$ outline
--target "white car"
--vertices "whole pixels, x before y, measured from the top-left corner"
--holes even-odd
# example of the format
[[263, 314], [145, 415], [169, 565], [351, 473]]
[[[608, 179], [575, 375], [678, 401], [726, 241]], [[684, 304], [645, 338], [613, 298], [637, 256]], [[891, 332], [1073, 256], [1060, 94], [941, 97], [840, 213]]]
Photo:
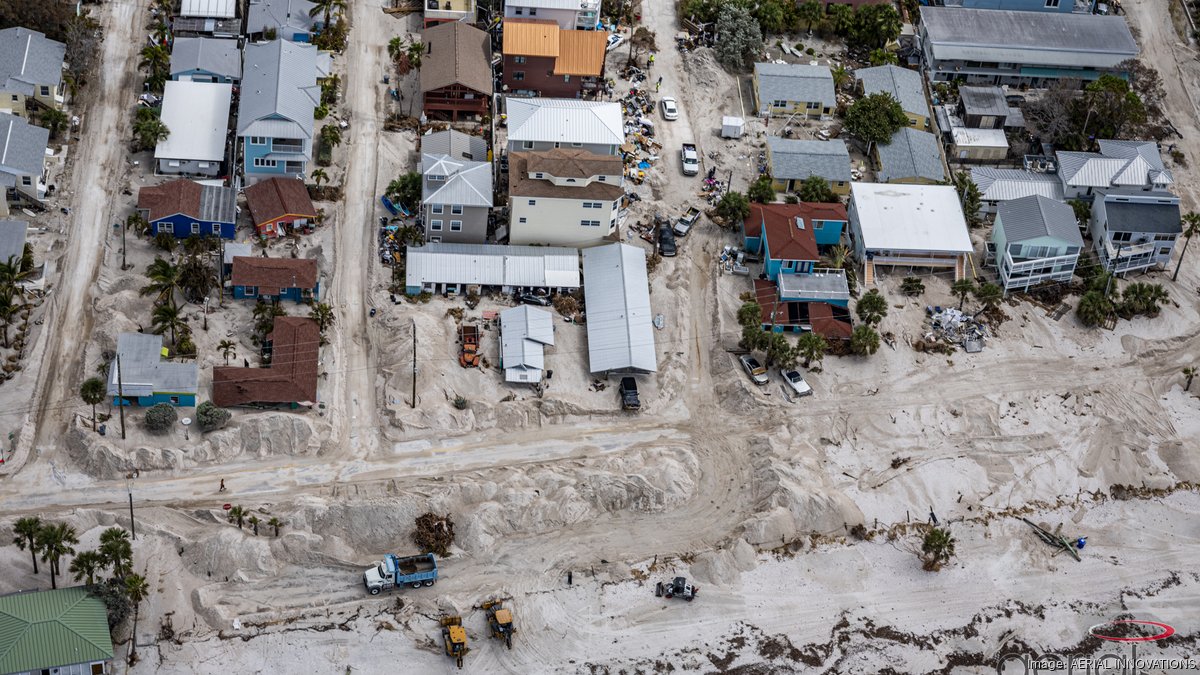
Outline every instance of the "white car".
[[615, 48], [625, 40], [621, 34], [613, 33], [608, 36], [606, 50], [610, 51]]
[[679, 113], [676, 101], [673, 97], [663, 97], [661, 100], [661, 105], [662, 115], [665, 120], [672, 121], [678, 119], [678, 113]]
[[798, 397], [808, 396], [813, 394], [813, 390], [805, 381], [800, 373], [796, 370], [780, 369], [780, 374], [784, 380], [790, 387]]

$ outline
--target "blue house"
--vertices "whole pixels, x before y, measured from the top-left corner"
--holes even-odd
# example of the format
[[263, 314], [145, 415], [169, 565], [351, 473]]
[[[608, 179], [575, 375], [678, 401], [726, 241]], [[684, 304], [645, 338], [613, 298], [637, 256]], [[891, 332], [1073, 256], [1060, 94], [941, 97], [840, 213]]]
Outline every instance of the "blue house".
[[319, 298], [318, 266], [315, 259], [272, 258], [258, 257], [233, 257], [231, 280], [234, 299], [258, 299], [275, 302], [290, 300], [297, 302], [316, 302]]
[[152, 233], [170, 232], [177, 238], [183, 239], [193, 235], [202, 236], [219, 236], [225, 239], [234, 239], [236, 229], [236, 191], [228, 187], [204, 185], [188, 179], [179, 179], [158, 185], [141, 188], [138, 195], [137, 211], [150, 223]]
[[195, 37], [179, 37], [173, 42], [170, 66], [170, 76], [172, 80], [200, 82], [238, 84], [242, 77], [241, 54], [236, 40]]
[[176, 363], [162, 360], [168, 351], [163, 347], [163, 337], [159, 335], [136, 333], [123, 333], [118, 336], [116, 356], [110, 364], [107, 385], [107, 392], [115, 406], [136, 405], [146, 407], [161, 403], [193, 408], [196, 404], [198, 372], [196, 363]]
[[[762, 278], [777, 285], [780, 300], [787, 302], [825, 302], [846, 307], [849, 299], [849, 288], [843, 271], [819, 268], [820, 258], [817, 235], [822, 233], [828, 241], [832, 232], [839, 238], [845, 222], [845, 208], [840, 204], [802, 204], [772, 204], [752, 205], [750, 215], [743, 224], [747, 250], [761, 254], [763, 261]], [[751, 247], [757, 242], [757, 249]]]
[[318, 80], [329, 75], [330, 55], [319, 52], [315, 46], [283, 40], [246, 45], [243, 83], [239, 102], [237, 134], [242, 145], [244, 174], [249, 184], [259, 179], [279, 176], [304, 177], [312, 157], [314, 136], [314, 108], [320, 104], [321, 93]]
[[1020, 11], [1089, 14], [1093, 12], [1094, 0], [961, 0], [959, 6], [972, 9], [1007, 10]]

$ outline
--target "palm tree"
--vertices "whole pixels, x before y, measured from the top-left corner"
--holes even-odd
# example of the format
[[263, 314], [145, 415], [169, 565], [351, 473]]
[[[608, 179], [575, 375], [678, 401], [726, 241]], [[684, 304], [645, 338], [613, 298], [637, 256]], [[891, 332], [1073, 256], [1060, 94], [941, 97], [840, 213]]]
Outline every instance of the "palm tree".
[[3, 339], [4, 348], [10, 347], [8, 331], [10, 324], [21, 308], [20, 304], [16, 302], [16, 292], [13, 286], [5, 285], [0, 285], [0, 335]]
[[256, 515], [251, 515], [248, 519], [248, 521], [252, 526], [255, 537], [259, 534], [258, 528], [261, 521]]
[[246, 511], [239, 505], [234, 505], [230, 510], [227, 516], [227, 520], [231, 523], [236, 521], [239, 529], [242, 529], [245, 516], [246, 516]]
[[326, 303], [318, 303], [312, 307], [309, 317], [317, 323], [320, 333], [323, 336], [327, 329], [334, 324], [335, 319], [334, 314], [330, 306]]
[[420, 69], [425, 48], [423, 43], [415, 40], [411, 40], [407, 47], [406, 54], [408, 61], [410, 67]]
[[[147, 581], [141, 575], [135, 574], [130, 574], [125, 580], [125, 592], [126, 596], [133, 605], [134, 613], [133, 631], [132, 635], [136, 637], [136, 629], [139, 617], [140, 604], [148, 595], [150, 591]], [[131, 639], [131, 644], [130, 661], [136, 661], [136, 639]]]
[[186, 300], [193, 302], [201, 302], [218, 283], [215, 270], [205, 255], [188, 255], [178, 267], [178, 284]]
[[62, 111], [51, 108], [43, 111], [40, 120], [43, 126], [48, 129], [51, 140], [56, 139], [58, 135], [66, 125], [68, 121], [67, 115]]
[[1085, 326], [1092, 327], [1100, 325], [1107, 321], [1112, 314], [1113, 310], [1112, 302], [1100, 291], [1088, 291], [1081, 298], [1076, 309], [1077, 316]]
[[170, 130], [162, 121], [157, 110], [149, 108], [139, 108], [132, 128], [140, 150], [147, 150], [154, 149], [158, 143], [169, 137]]
[[803, 360], [803, 364], [805, 368], [809, 368], [811, 361], [821, 361], [828, 348], [828, 344], [824, 337], [814, 332], [806, 332], [799, 336], [796, 347], [797, 352]]
[[177, 332], [186, 328], [186, 322], [179, 308], [174, 303], [158, 305], [153, 311], [151, 319], [153, 332], [160, 335], [169, 330], [172, 344], [177, 344]]
[[832, 71], [832, 78], [835, 86], [835, 90], [840, 90], [844, 88], [847, 83], [851, 81], [851, 74], [844, 66], [838, 65]]
[[872, 355], [877, 351], [880, 345], [880, 337], [876, 330], [868, 324], [860, 324], [854, 328], [850, 341], [850, 349], [852, 353], [863, 356]]
[[996, 307], [1003, 297], [1003, 289], [995, 283], [986, 282], [979, 285], [974, 291], [974, 296], [986, 309], [990, 310]]
[[179, 267], [164, 259], [157, 257], [147, 268], [145, 274], [150, 282], [139, 291], [141, 296], [156, 295], [155, 304], [173, 304], [174, 295], [180, 286], [180, 272]]
[[84, 402], [91, 405], [92, 411], [93, 430], [96, 430], [96, 405], [102, 402], [105, 398], [107, 394], [107, 389], [105, 381], [97, 377], [90, 377], [81, 384], [80, 395]]
[[133, 230], [137, 234], [140, 236], [144, 236], [149, 230], [149, 222], [140, 213], [134, 212], [129, 215], [126, 220], [126, 227]]
[[1190, 366], [1183, 369], [1182, 373], [1186, 378], [1185, 387], [1185, 391], [1190, 391], [1190, 387], [1194, 378], [1197, 374], [1198, 370], [1196, 366]]
[[832, 29], [836, 34], [844, 36], [851, 30], [854, 22], [854, 10], [851, 5], [839, 4], [835, 4], [829, 7], [828, 13]]
[[320, 140], [333, 148], [340, 144], [342, 139], [341, 132], [337, 125], [333, 124], [329, 124], [321, 128], [320, 135]]
[[170, 74], [170, 63], [171, 55], [169, 49], [162, 43], [144, 46], [140, 53], [141, 57], [138, 68], [148, 70], [147, 84], [152, 91], [159, 92], [163, 90], [164, 85]]
[[56, 578], [60, 571], [59, 564], [62, 556], [75, 554], [74, 544], [78, 543], [77, 535], [75, 529], [64, 523], [54, 523], [43, 526], [38, 533], [39, 546], [41, 550], [43, 562], [49, 563], [51, 573], [52, 589], [57, 589]]
[[230, 356], [236, 357], [236, 347], [237, 345], [234, 341], [226, 339], [221, 341], [217, 346], [217, 348], [221, 353], [225, 361], [227, 367]]
[[387, 50], [390, 58], [394, 61], [399, 57], [402, 52], [402, 49], [404, 45], [404, 38], [400, 36], [394, 36], [388, 41]]
[[312, 178], [318, 189], [319, 189], [324, 182], [328, 182], [328, 176], [326, 171], [322, 168], [313, 169]]
[[335, 11], [340, 15], [344, 13], [347, 6], [345, 0], [314, 0], [314, 5], [309, 12], [309, 17], [314, 17], [319, 14], [323, 14], [322, 31], [330, 25], [331, 14]]
[[119, 527], [110, 527], [103, 531], [100, 537], [100, 545], [98, 551], [103, 558], [105, 567], [110, 567], [115, 578], [124, 578], [132, 569], [132, 549], [128, 532]]
[[922, 554], [923, 568], [928, 571], [937, 571], [955, 555], [955, 540], [948, 531], [935, 527], [926, 532], [922, 545]]
[[904, 295], [912, 297], [914, 296], [918, 296], [924, 293], [925, 287], [922, 281], [916, 277], [905, 277], [902, 282], [901, 290]]
[[106, 567], [106, 562], [104, 556], [95, 550], [89, 550], [81, 552], [75, 556], [70, 565], [69, 570], [73, 575], [74, 581], [79, 581], [86, 578], [86, 584], [91, 587], [94, 583], [94, 579], [95, 575]]
[[38, 536], [43, 524], [40, 518], [35, 515], [18, 519], [14, 525], [13, 532], [14, 536], [13, 543], [21, 550], [29, 550], [31, 555], [34, 573], [38, 574], [37, 556], [40, 551], [40, 545]]
[[1178, 260], [1176, 269], [1172, 277], [1172, 282], [1177, 279], [1183, 260], [1191, 238], [1198, 233], [1200, 233], [1200, 213], [1191, 212], [1183, 216], [1183, 226], [1182, 235], [1185, 239], [1185, 243]]
[[267, 525], [272, 527], [274, 530], [274, 536], [277, 537], [279, 536], [279, 530], [283, 523], [276, 517], [272, 516], [267, 522]]
[[877, 289], [872, 289], [862, 296], [856, 303], [855, 309], [859, 319], [868, 324], [877, 325], [887, 314], [888, 309], [886, 301]]
[[967, 297], [975, 291], [975, 286], [972, 280], [964, 278], [955, 281], [951, 287], [952, 294], [958, 296], [960, 300], [959, 310], [961, 311]]
[[813, 32], [813, 25], [821, 20], [824, 13], [823, 4], [817, 0], [806, 0], [798, 6], [798, 18], [806, 22], [807, 24], [808, 35], [811, 36]]

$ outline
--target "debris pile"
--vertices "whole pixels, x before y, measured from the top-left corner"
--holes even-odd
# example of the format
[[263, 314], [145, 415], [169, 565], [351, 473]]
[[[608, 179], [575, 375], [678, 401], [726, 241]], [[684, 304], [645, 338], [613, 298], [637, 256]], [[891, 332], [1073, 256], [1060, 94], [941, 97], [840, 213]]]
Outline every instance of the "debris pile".
[[449, 514], [442, 516], [428, 512], [416, 518], [415, 524], [416, 528], [412, 536], [413, 541], [421, 551], [430, 552], [442, 557], [447, 556], [449, 547], [454, 541], [454, 524]]
[[913, 344], [918, 351], [952, 352], [954, 346], [960, 346], [969, 353], [981, 352], [988, 335], [987, 328], [974, 317], [952, 307], [926, 306], [928, 329], [922, 339]]

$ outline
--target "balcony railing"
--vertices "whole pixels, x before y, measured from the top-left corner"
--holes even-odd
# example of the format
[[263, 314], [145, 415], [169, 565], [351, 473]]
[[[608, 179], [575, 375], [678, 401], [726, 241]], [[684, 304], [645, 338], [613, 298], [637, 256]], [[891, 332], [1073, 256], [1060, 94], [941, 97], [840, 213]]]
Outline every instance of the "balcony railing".
[[959, 256], [951, 254], [939, 255], [885, 255], [877, 253], [868, 258], [868, 262], [880, 264], [924, 266], [953, 266], [958, 262]]
[[275, 139], [271, 144], [271, 153], [304, 153], [304, 142], [288, 142]]
[[1143, 255], [1152, 255], [1157, 247], [1156, 243], [1150, 242], [1139, 244], [1119, 244], [1115, 245], [1112, 241], [1106, 238], [1104, 241], [1107, 258], [1111, 260], [1117, 258], [1119, 253], [1120, 258], [1131, 258]]
[[1016, 260], [1006, 251], [1005, 258], [1005, 267], [1012, 273], [1021, 273], [1048, 267], [1052, 269], [1056, 269], [1064, 265], [1070, 265], [1073, 270], [1079, 255], [1074, 254], [1042, 258], [1035, 258]]

